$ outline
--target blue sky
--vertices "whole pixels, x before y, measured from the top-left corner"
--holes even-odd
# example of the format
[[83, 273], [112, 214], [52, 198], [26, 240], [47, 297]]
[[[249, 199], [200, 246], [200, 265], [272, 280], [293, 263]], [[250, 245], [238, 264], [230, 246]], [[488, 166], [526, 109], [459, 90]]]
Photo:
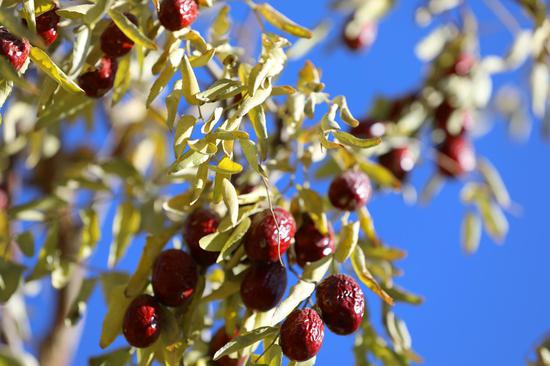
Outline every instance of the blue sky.
[[[490, 365], [511, 366], [523, 364], [536, 341], [550, 328], [548, 280], [550, 276], [550, 241], [547, 234], [550, 200], [549, 143], [543, 141], [536, 127], [528, 143], [516, 144], [508, 138], [503, 121], [495, 120], [492, 132], [476, 141], [477, 152], [491, 159], [501, 173], [513, 198], [522, 208], [521, 217], [510, 216], [510, 232], [504, 245], [498, 246], [484, 235], [478, 254], [466, 257], [459, 246], [460, 224], [465, 209], [459, 201], [460, 182], [449, 182], [432, 202], [425, 206], [409, 206], [396, 194], [378, 194], [370, 205], [379, 233], [388, 243], [408, 250], [408, 257], [400, 263], [406, 274], [396, 282], [426, 297], [426, 303], [419, 307], [396, 305], [396, 313], [408, 323], [415, 349], [424, 357], [426, 366]], [[323, 70], [323, 80], [332, 95], [345, 94], [353, 111], [359, 116], [368, 110], [376, 94], [397, 95], [417, 86], [421, 79], [423, 67], [413, 53], [414, 46], [428, 31], [414, 25], [413, 16], [416, 1], [401, 1], [394, 11], [381, 22], [377, 42], [369, 52], [362, 54], [349, 53], [338, 44], [343, 15], [328, 13], [324, 1], [309, 1], [293, 2], [280, 0], [271, 2], [291, 18], [307, 26], [313, 26], [324, 17], [330, 17], [335, 25], [331, 37], [308, 57]], [[89, 305], [93, 315], [86, 319], [84, 334], [74, 364], [85, 365], [89, 356], [100, 352], [98, 345], [101, 321], [105, 310], [100, 292], [96, 290]], [[511, 36], [481, 2], [476, 2], [483, 37], [482, 52], [503, 52], [503, 46], [510, 43]], [[316, 365], [353, 364], [351, 349], [353, 337], [339, 337], [328, 332]], [[105, 228], [103, 237], [92, 263], [103, 267], [110, 240], [110, 228]], [[413, 174], [413, 183], [419, 188], [426, 182], [434, 167], [425, 164]], [[526, 71], [521, 71], [495, 79], [497, 86], [510, 82], [526, 84]], [[121, 268], [132, 268], [139, 254], [143, 240], [137, 240], [129, 254], [121, 263]], [[51, 294], [44, 294], [32, 301], [31, 316], [39, 317], [40, 304], [51, 301]], [[293, 80], [303, 60], [289, 65], [287, 72], [289, 83]], [[370, 308], [379, 308], [379, 302], [372, 293], [365, 291]], [[35, 328], [39, 333], [45, 325], [43, 321], [35, 321]], [[120, 336], [116, 344], [125, 344]]]

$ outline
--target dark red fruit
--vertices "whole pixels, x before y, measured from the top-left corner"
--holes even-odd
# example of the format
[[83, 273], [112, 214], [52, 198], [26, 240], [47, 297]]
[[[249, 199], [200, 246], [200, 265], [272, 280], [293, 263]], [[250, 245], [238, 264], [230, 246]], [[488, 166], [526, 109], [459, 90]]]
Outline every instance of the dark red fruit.
[[183, 237], [188, 245], [191, 254], [195, 261], [202, 266], [208, 266], [216, 262], [219, 252], [210, 252], [201, 248], [198, 241], [203, 237], [216, 231], [220, 220], [219, 216], [214, 211], [203, 208], [199, 208], [192, 212], [186, 219], [184, 224]]
[[408, 173], [414, 168], [415, 162], [414, 156], [408, 147], [404, 146], [405, 147], [400, 147], [394, 148], [379, 157], [379, 163], [392, 173], [398, 180], [403, 181], [407, 178]]
[[142, 294], [134, 299], [127, 308], [123, 322], [123, 333], [128, 343], [134, 347], [143, 348], [150, 346], [158, 339], [161, 331], [161, 310], [157, 301], [151, 295]]
[[438, 148], [438, 166], [440, 174], [449, 177], [458, 177], [466, 173], [470, 172], [475, 169], [476, 161], [475, 154], [472, 146], [468, 138], [464, 135], [454, 136], [448, 135]]
[[357, 330], [361, 324], [365, 308], [365, 300], [363, 292], [357, 283], [349, 276], [342, 274], [329, 276], [319, 284], [316, 291], [317, 303], [323, 320], [330, 330], [337, 334], [342, 335], [350, 334]]
[[370, 48], [376, 39], [377, 33], [377, 23], [372, 22], [368, 22], [361, 26], [360, 30], [352, 30], [349, 24], [345, 28], [343, 36], [345, 43], [350, 50], [356, 51]]
[[470, 112], [466, 110], [461, 111], [461, 119], [460, 130], [455, 132], [456, 133], [451, 133], [449, 122], [452, 116], [456, 109], [449, 101], [443, 101], [436, 109], [434, 113], [434, 118], [435, 128], [442, 130], [447, 134], [451, 134], [455, 135], [462, 134], [468, 131], [472, 128], [473, 120]]
[[[226, 332], [225, 327], [220, 327], [214, 335], [211, 340], [209, 346], [209, 353], [212, 358], [217, 351], [223, 347], [227, 343], [233, 339], [237, 334], [236, 330], [233, 337], [229, 337]], [[213, 362], [216, 366], [237, 366], [240, 360], [230, 358], [229, 356], [225, 356]]]
[[28, 57], [30, 50], [30, 45], [28, 41], [17, 37], [10, 33], [4, 28], [0, 27], [0, 54], [7, 58], [12, 65], [16, 71], [19, 71], [26, 61]]
[[367, 139], [369, 138], [380, 137], [384, 135], [386, 131], [386, 127], [384, 123], [377, 120], [370, 119], [366, 119], [358, 125], [350, 130], [351, 134], [359, 138]]
[[280, 332], [280, 344], [283, 352], [290, 360], [299, 361], [304, 361], [310, 359], [318, 353], [322, 345], [324, 334], [324, 325], [319, 315], [315, 310], [308, 308], [309, 309], [296, 310], [290, 314], [282, 324]]
[[36, 28], [37, 32], [41, 37], [44, 41], [47, 46], [51, 45], [56, 39], [58, 35], [58, 24], [60, 20], [59, 16], [56, 12], [58, 8], [56, 5], [53, 9], [47, 11], [36, 17]]
[[255, 215], [252, 220], [251, 226], [245, 238], [245, 249], [249, 258], [254, 261], [278, 261], [280, 257], [286, 252], [296, 232], [296, 224], [294, 219], [290, 213], [281, 208], [274, 208], [277, 225], [275, 221], [271, 210], [267, 209]]
[[278, 262], [259, 262], [253, 264], [246, 272], [240, 288], [240, 293], [244, 304], [250, 309], [261, 311], [267, 311], [273, 308], [279, 303], [283, 296], [287, 285], [287, 276], [286, 269]]
[[[133, 41], [125, 35], [115, 23], [112, 21], [103, 32], [100, 38], [101, 50], [108, 56], [116, 58], [123, 56], [130, 52], [134, 45]], [[125, 15], [133, 24], [138, 25], [138, 19], [132, 14], [126, 12]]]
[[158, 15], [160, 23], [168, 30], [173, 31], [177, 31], [190, 25], [197, 17], [199, 13], [197, 2], [194, 0], [163, 0], [160, 5], [159, 13]]
[[156, 259], [153, 267], [152, 280], [153, 290], [156, 298], [165, 305], [175, 307], [180, 306], [186, 302], [194, 293], [197, 283], [198, 277], [196, 264], [188, 254], [178, 249], [171, 249], [162, 252]]
[[108, 57], [103, 57], [100, 61], [99, 65], [94, 69], [79, 76], [78, 81], [79, 86], [83, 89], [87, 96], [94, 98], [99, 98], [105, 95], [108, 91], [112, 89], [118, 66], [116, 59]]
[[370, 180], [364, 173], [350, 170], [335, 178], [330, 185], [328, 194], [329, 199], [333, 206], [339, 209], [347, 211], [353, 211], [365, 205], [370, 198], [372, 191]]
[[308, 215], [304, 215], [303, 223], [295, 235], [295, 243], [294, 247], [297, 261], [300, 266], [304, 267], [307, 262], [314, 262], [334, 252], [334, 234], [332, 228], [329, 223], [329, 229], [327, 234], [323, 234], [316, 228], [314, 223]]

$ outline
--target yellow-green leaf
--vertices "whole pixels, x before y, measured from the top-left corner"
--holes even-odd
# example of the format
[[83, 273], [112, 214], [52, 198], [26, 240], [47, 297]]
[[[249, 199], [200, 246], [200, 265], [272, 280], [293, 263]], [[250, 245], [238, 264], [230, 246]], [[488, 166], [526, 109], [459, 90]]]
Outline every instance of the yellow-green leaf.
[[287, 33], [303, 38], [310, 38], [312, 35], [311, 31], [297, 24], [275, 9], [268, 3], [264, 3], [255, 7], [255, 11], [262, 15], [265, 20], [269, 23], [281, 30]]
[[150, 39], [135, 25], [121, 12], [115, 9], [110, 9], [108, 12], [109, 15], [120, 30], [129, 38], [137, 44], [149, 49], [155, 50], [157, 47], [153, 40]]
[[372, 291], [377, 295], [385, 302], [390, 305], [393, 305], [393, 299], [378, 283], [367, 268], [366, 261], [364, 254], [360, 246], [356, 246], [354, 251], [351, 257], [352, 264], [355, 271], [360, 280]]
[[482, 228], [482, 224], [479, 216], [471, 212], [469, 212], [464, 216], [462, 226], [462, 244], [465, 251], [469, 254], [475, 253], [478, 249], [481, 237]]
[[40, 49], [36, 47], [31, 47], [30, 53], [30, 57], [36, 66], [53, 79], [64, 89], [69, 92], [83, 92], [81, 88], [72, 80], [55, 64], [45, 52]]
[[228, 210], [231, 222], [234, 226], [237, 222], [239, 209], [238, 199], [238, 195], [232, 183], [228, 179], [224, 178], [222, 182], [222, 194], [223, 200]]
[[368, 148], [376, 146], [380, 144], [382, 140], [378, 137], [365, 139], [359, 138], [349, 133], [341, 131], [333, 131], [334, 136], [343, 144], [354, 147], [361, 148]]
[[338, 245], [335, 252], [334, 256], [337, 261], [341, 263], [347, 260], [353, 252], [358, 241], [359, 231], [359, 222], [352, 222], [342, 226], [340, 233]]

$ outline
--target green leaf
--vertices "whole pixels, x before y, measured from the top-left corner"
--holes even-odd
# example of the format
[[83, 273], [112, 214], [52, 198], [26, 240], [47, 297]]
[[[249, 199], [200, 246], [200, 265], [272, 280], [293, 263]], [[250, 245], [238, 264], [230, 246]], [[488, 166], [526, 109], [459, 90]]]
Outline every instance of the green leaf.
[[8, 301], [18, 288], [21, 282], [23, 273], [26, 267], [11, 261], [5, 259], [0, 256], [0, 304], [4, 304]]
[[124, 290], [127, 284], [119, 284], [114, 286], [109, 292], [107, 299], [107, 303], [108, 309], [102, 324], [102, 330], [100, 338], [100, 347], [104, 349], [112, 343], [121, 331], [122, 329], [124, 315], [128, 306], [133, 299], [126, 296]]
[[378, 137], [366, 139], [362, 139], [355, 136], [349, 133], [341, 131], [332, 131], [333, 135], [343, 144], [349, 146], [360, 148], [370, 148], [376, 146], [380, 144], [382, 140]]
[[50, 77], [56, 81], [62, 88], [69, 92], [78, 93], [83, 93], [82, 89], [61, 70], [50, 58], [45, 52], [40, 49], [36, 47], [31, 47], [30, 54], [29, 56], [35, 65]]
[[267, 153], [268, 135], [266, 118], [265, 113], [263, 107], [260, 105], [251, 109], [249, 113], [249, 117], [253, 127], [258, 140], [259, 150], [261, 157], [262, 162], [267, 158]]
[[97, 213], [91, 208], [80, 211], [80, 216], [83, 225], [82, 230], [82, 239], [81, 243], [80, 250], [78, 257], [81, 260], [87, 259], [92, 253], [96, 245], [100, 238], [100, 228], [99, 219]]
[[16, 240], [15, 240], [19, 248], [23, 254], [27, 257], [33, 257], [34, 255], [35, 249], [34, 238], [31, 230], [20, 233], [20, 234], [17, 235]]
[[240, 81], [233, 80], [229, 79], [219, 79], [214, 82], [208, 89], [195, 95], [197, 99], [203, 102], [210, 103], [231, 98], [240, 93], [241, 93], [244, 88]]
[[128, 364], [131, 360], [132, 353], [132, 349], [128, 347], [119, 348], [102, 355], [90, 358], [89, 363], [90, 366], [124, 366]]
[[275, 327], [262, 327], [242, 334], [230, 341], [216, 352], [213, 358], [215, 360], [217, 360], [224, 356], [229, 355], [233, 353], [243, 349], [254, 344], [259, 341], [268, 337], [276, 334], [279, 332], [279, 328]]
[[[74, 20], [83, 19], [86, 14], [95, 6], [91, 4], [81, 4], [79, 5], [71, 6], [58, 9], [56, 12], [61, 17]], [[85, 28], [89, 29], [88, 27]]]
[[217, 259], [217, 263], [220, 263], [235, 247], [245, 235], [249, 228], [251, 224], [251, 220], [249, 217], [245, 217], [235, 228], [231, 233], [227, 240], [224, 244]]
[[97, 282], [97, 278], [88, 278], [83, 281], [81, 287], [77, 296], [70, 307], [65, 320], [65, 325], [72, 326], [76, 325], [86, 312], [87, 302], [93, 291]]
[[332, 263], [332, 256], [328, 256], [316, 262], [306, 264], [301, 278], [298, 283], [291, 288], [289, 294], [277, 307], [273, 315], [271, 324], [274, 325], [285, 319], [300, 303], [312, 295], [315, 290], [317, 284], [326, 274]]
[[6, 80], [10, 81], [16, 86], [24, 90], [31, 92], [36, 92], [36, 87], [28, 82], [19, 75], [15, 70], [9, 61], [4, 57], [0, 57], [0, 77]]
[[108, 13], [109, 15], [117, 26], [126, 36], [137, 44], [142, 46], [148, 49], [155, 50], [158, 48], [154, 41], [150, 39], [135, 25], [121, 12], [115, 9], [109, 9]]
[[24, 26], [19, 17], [14, 15], [7, 9], [2, 7], [0, 10], [0, 24], [4, 27], [8, 29], [11, 33], [22, 39], [28, 39], [30, 43], [41, 47], [45, 47], [44, 41], [42, 39], [38, 34], [33, 32], [28, 28]]
[[206, 162], [210, 159], [210, 155], [202, 153], [192, 150], [188, 150], [175, 161], [172, 165], [170, 169], [170, 174], [177, 175], [181, 173], [187, 169], [192, 167], [196, 167]]
[[258, 5], [254, 7], [254, 10], [261, 14], [266, 21], [272, 25], [285, 32], [298, 37], [305, 38], [311, 38], [312, 34], [311, 31], [297, 24], [275, 9], [268, 3], [263, 3], [265, 4]]
[[155, 81], [151, 87], [149, 94], [146, 101], [146, 105], [148, 108], [154, 100], [160, 93], [169, 82], [177, 71], [182, 59], [184, 52], [181, 48], [171, 53], [169, 57], [169, 61], [159, 76]]
[[480, 196], [476, 202], [477, 205], [482, 218], [485, 229], [492, 239], [498, 242], [502, 242], [505, 238], [508, 231], [508, 222], [501, 208], [485, 196]]
[[378, 164], [373, 163], [363, 159], [358, 161], [360, 169], [379, 185], [383, 187], [396, 189], [400, 189], [401, 183], [391, 172], [384, 167]]
[[353, 252], [358, 241], [359, 231], [359, 222], [352, 222], [341, 226], [338, 245], [335, 252], [334, 256], [337, 261], [341, 263], [345, 262]]
[[118, 208], [113, 223], [113, 241], [110, 248], [108, 263], [109, 267], [113, 267], [125, 253], [128, 246], [132, 238], [138, 231], [140, 227], [140, 223], [141, 219], [139, 210], [135, 208], [131, 202], [123, 202]]
[[380, 286], [376, 280], [372, 275], [368, 269], [366, 265], [366, 260], [363, 252], [360, 246], [356, 246], [354, 251], [351, 257], [352, 264], [355, 271], [360, 280], [372, 291], [377, 295], [385, 302], [389, 305], [393, 305], [393, 300], [391, 296]]
[[116, 105], [122, 98], [126, 94], [129, 89], [131, 81], [130, 64], [131, 59], [129, 54], [119, 59], [118, 69], [116, 73], [113, 87], [112, 102], [112, 106]]
[[466, 253], [471, 254], [476, 252], [479, 246], [481, 235], [482, 224], [479, 216], [473, 213], [469, 212], [464, 217], [462, 224], [462, 244], [464, 249]]
[[92, 25], [99, 21], [111, 6], [113, 0], [97, 0], [93, 6], [88, 9], [85, 14], [83, 19], [86, 24], [91, 26]]
[[501, 206], [506, 207], [510, 207], [511, 203], [510, 196], [502, 179], [499, 173], [493, 165], [486, 159], [480, 158], [477, 162], [477, 166], [480, 172], [483, 176], [496, 200]]
[[188, 57], [184, 53], [180, 68], [182, 76], [183, 86], [182, 88], [183, 94], [187, 102], [193, 105], [199, 105], [203, 102], [196, 98], [196, 94], [200, 93], [200, 88], [191, 64]]
[[418, 305], [422, 304], [424, 300], [421, 296], [414, 294], [408, 292], [400, 288], [394, 286], [390, 288], [385, 288], [385, 291], [397, 302], [403, 302], [408, 303], [414, 305]]
[[45, 241], [39, 253], [38, 261], [31, 274], [28, 276], [27, 281], [32, 281], [40, 278], [50, 273], [59, 265], [60, 257], [60, 253], [58, 247], [59, 234], [58, 229], [58, 224], [54, 223], [53, 225], [50, 225]]

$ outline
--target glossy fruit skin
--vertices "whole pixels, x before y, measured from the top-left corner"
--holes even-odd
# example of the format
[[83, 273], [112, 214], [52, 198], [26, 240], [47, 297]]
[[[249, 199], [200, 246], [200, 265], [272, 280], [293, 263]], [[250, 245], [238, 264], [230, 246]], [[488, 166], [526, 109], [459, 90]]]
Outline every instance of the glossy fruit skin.
[[0, 27], [0, 54], [7, 58], [12, 65], [16, 71], [19, 71], [25, 63], [29, 55], [30, 49], [30, 45], [28, 41], [24, 39], [23, 40], [15, 36], [2, 27]]
[[415, 162], [414, 156], [410, 150], [407, 146], [394, 148], [379, 157], [379, 163], [388, 170], [401, 182], [405, 181], [410, 171], [414, 168]]
[[464, 135], [454, 136], [448, 135], [442, 143], [438, 147], [438, 167], [439, 173], [446, 177], [455, 178], [461, 176], [474, 170], [476, 165], [476, 159], [473, 147], [468, 138]]
[[[237, 335], [236, 330], [233, 337], [229, 337], [226, 332], [225, 327], [222, 327], [218, 329], [212, 338], [209, 344], [209, 353], [212, 358], [217, 351], [230, 341]], [[225, 356], [213, 362], [216, 366], [236, 366], [239, 364], [239, 360], [230, 358], [229, 356]]]
[[278, 262], [258, 262], [252, 264], [250, 268], [246, 271], [245, 275], [241, 284], [240, 291], [241, 297], [247, 308], [259, 311], [267, 311], [277, 306], [284, 294], [287, 284], [287, 276], [286, 269]]
[[303, 267], [309, 262], [315, 262], [334, 252], [334, 233], [332, 228], [329, 223], [329, 229], [327, 234], [322, 234], [315, 226], [309, 215], [305, 214], [302, 223], [295, 236], [295, 242], [294, 247], [297, 261], [300, 266]]
[[377, 23], [372, 22], [368, 22], [363, 25], [357, 35], [352, 36], [348, 35], [348, 31], [344, 30], [343, 38], [346, 45], [349, 49], [354, 51], [358, 51], [370, 48], [376, 39], [377, 33]]
[[198, 279], [197, 267], [190, 255], [178, 249], [170, 249], [162, 252], [156, 259], [153, 266], [152, 281], [153, 291], [156, 299], [166, 306], [177, 307], [183, 305], [194, 293]]
[[362, 321], [365, 309], [365, 300], [364, 295], [360, 287], [353, 278], [343, 274], [338, 274], [329, 276], [320, 283], [316, 291], [317, 305], [320, 309], [321, 317], [329, 329], [333, 332], [340, 335], [346, 335], [355, 332], [359, 327]]
[[162, 0], [158, 15], [160, 23], [169, 31], [177, 31], [190, 25], [197, 17], [199, 13], [198, 5], [195, 0]]
[[199, 244], [199, 240], [203, 237], [216, 231], [219, 224], [220, 219], [217, 213], [209, 209], [203, 208], [197, 209], [187, 216], [184, 224], [183, 237], [189, 248], [192, 258], [200, 265], [206, 267], [215, 263], [219, 254], [218, 252], [212, 252], [202, 249]]
[[[104, 30], [100, 37], [100, 42], [101, 50], [108, 56], [115, 58], [121, 57], [129, 53], [134, 46], [134, 42], [124, 34], [116, 24], [112, 21]], [[125, 15], [134, 25], [138, 25], [138, 20], [133, 14], [125, 13]]]
[[356, 137], [366, 139], [377, 137], [382, 137], [386, 131], [386, 127], [384, 123], [380, 121], [372, 119], [366, 119], [362, 121], [361, 120], [360, 124], [350, 130], [350, 133]]
[[58, 34], [58, 24], [60, 20], [59, 15], [55, 12], [59, 9], [56, 5], [53, 9], [49, 10], [36, 17], [36, 28], [37, 32], [41, 37], [44, 41], [47, 46], [51, 45], [57, 38]]
[[296, 310], [289, 315], [282, 324], [280, 334], [280, 345], [285, 356], [294, 361], [304, 361], [310, 359], [318, 353], [322, 345], [324, 334], [324, 325], [318, 313], [314, 310], [310, 308], [300, 310]]
[[279, 261], [279, 255], [282, 256], [288, 248], [296, 232], [296, 224], [294, 219], [289, 212], [281, 208], [274, 208], [275, 215], [280, 232], [278, 236], [278, 231], [271, 210], [267, 209], [255, 215], [252, 220], [251, 226], [244, 239], [245, 249], [249, 258], [254, 261]]
[[328, 197], [333, 206], [341, 210], [348, 211], [353, 211], [360, 208], [366, 204], [370, 198], [372, 193], [372, 187], [369, 178], [364, 173], [349, 170], [345, 172], [333, 180], [329, 188]]
[[456, 109], [449, 101], [444, 101], [434, 110], [434, 120], [435, 128], [443, 131], [447, 134], [451, 134], [458, 135], [463, 134], [471, 130], [473, 124], [473, 120], [470, 112], [466, 110], [461, 111], [462, 115], [461, 117], [462, 119], [460, 129], [457, 133], [451, 133], [449, 127], [449, 121], [452, 115]]
[[94, 69], [87, 72], [79, 76], [78, 81], [79, 86], [83, 89], [87, 96], [94, 98], [99, 98], [105, 95], [108, 91], [112, 89], [118, 66], [116, 59], [108, 57], [103, 57], [100, 61], [99, 65]]
[[155, 298], [146, 294], [142, 294], [137, 297], [131, 302], [126, 311], [123, 321], [123, 333], [128, 343], [133, 346], [139, 348], [144, 348], [153, 344], [159, 338], [161, 331], [161, 310], [159, 305]]

